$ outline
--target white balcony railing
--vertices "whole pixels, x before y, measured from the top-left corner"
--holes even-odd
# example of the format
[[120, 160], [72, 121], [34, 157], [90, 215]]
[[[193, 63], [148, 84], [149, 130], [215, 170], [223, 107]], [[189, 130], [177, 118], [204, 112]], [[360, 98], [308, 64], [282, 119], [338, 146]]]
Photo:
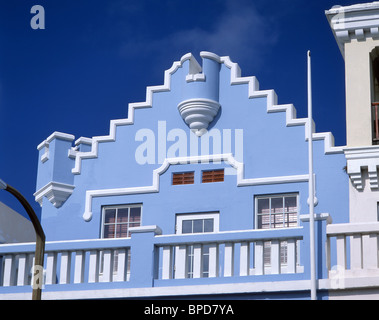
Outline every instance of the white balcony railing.
[[[278, 281], [286, 280], [286, 274], [295, 274], [303, 271], [299, 264], [299, 245], [303, 238], [303, 227], [266, 230], [251, 230], [185, 235], [161, 235], [157, 226], [139, 227], [129, 238], [46, 242], [43, 272], [44, 295], [60, 298], [63, 291], [72, 292], [83, 287], [83, 291], [91, 295], [92, 290], [118, 288], [141, 288], [169, 286], [184, 284], [177, 279], [192, 278], [202, 278], [201, 283], [223, 283], [226, 277], [234, 277], [234, 281], [254, 281], [253, 277], [269, 274], [283, 274], [283, 278], [278, 278]], [[0, 296], [6, 299], [8, 294], [16, 293], [21, 294], [30, 292], [30, 285], [34, 282], [32, 278], [32, 270], [35, 246], [33, 242], [22, 244], [6, 244], [0, 245], [1, 268], [0, 273]], [[191, 284], [192, 279], [186, 279], [186, 284]]]
[[[120, 281], [126, 281], [128, 272], [128, 245], [129, 239], [86, 240], [80, 241], [50, 242], [46, 242], [45, 259], [45, 265], [43, 269], [43, 279], [45, 285], [58, 284], [71, 284]], [[30, 244], [0, 245], [0, 255], [2, 256], [1, 283], [2, 287], [17, 286], [24, 286], [32, 284], [32, 267], [34, 264], [34, 255], [35, 245], [31, 242]]]
[[371, 223], [363, 223], [331, 224], [327, 226], [327, 265], [329, 272], [329, 277], [334, 279], [339, 278], [350, 278], [379, 276], [379, 263], [378, 246], [379, 222], [373, 222]]
[[224, 232], [213, 234], [205, 234], [199, 237], [199, 240], [190, 239], [190, 235], [170, 236], [157, 236], [157, 246], [161, 249], [159, 254], [161, 270], [158, 278], [162, 280], [192, 278], [242, 276], [272, 274], [282, 274], [304, 272], [299, 262], [299, 249], [298, 245], [302, 228], [282, 229], [280, 237], [271, 230], [258, 230], [235, 233]]

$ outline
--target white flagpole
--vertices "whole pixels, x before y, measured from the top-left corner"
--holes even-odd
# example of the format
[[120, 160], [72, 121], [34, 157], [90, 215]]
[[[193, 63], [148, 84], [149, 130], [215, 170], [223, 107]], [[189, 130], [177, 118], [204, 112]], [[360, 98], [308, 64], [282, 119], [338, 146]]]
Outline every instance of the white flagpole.
[[307, 53], [308, 92], [308, 147], [309, 169], [309, 196], [308, 201], [309, 207], [310, 221], [310, 262], [311, 284], [311, 300], [317, 300], [316, 291], [316, 271], [315, 248], [315, 243], [314, 220], [314, 200], [315, 196], [314, 187], [313, 160], [313, 143], [312, 134], [313, 125], [312, 110], [311, 69], [311, 55], [309, 50]]

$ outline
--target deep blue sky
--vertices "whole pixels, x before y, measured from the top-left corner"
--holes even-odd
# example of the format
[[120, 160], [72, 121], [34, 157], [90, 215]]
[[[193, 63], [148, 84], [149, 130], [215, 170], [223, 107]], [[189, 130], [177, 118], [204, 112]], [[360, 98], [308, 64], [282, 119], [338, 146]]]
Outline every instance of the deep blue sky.
[[[109, 120], [127, 117], [127, 103], [145, 101], [146, 86], [163, 84], [164, 71], [188, 51], [198, 57], [201, 50], [210, 51], [222, 56], [227, 55], [240, 65], [243, 77], [254, 75], [259, 79], [261, 89], [275, 89], [280, 103], [294, 103], [299, 117], [307, 117], [306, 54], [308, 48], [312, 53], [314, 119], [317, 131], [333, 131], [337, 145], [345, 145], [345, 113], [344, 62], [323, 12], [335, 5], [347, 5], [368, 1], [326, 0], [317, 1], [301, 0], [160, 0], [95, 0], [0, 0], [0, 178], [21, 191], [40, 215], [40, 207], [34, 200], [38, 158], [37, 145], [55, 131], [89, 137], [109, 134]], [[45, 30], [34, 30], [30, 27], [31, 7], [38, 4], [45, 8]], [[7, 192], [1, 191], [0, 200], [19, 211], [24, 211]]]

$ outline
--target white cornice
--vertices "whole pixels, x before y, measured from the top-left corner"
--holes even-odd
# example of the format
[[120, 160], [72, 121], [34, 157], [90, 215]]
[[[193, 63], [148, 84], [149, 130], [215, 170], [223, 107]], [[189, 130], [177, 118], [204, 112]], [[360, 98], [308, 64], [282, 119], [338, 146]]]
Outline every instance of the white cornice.
[[359, 190], [363, 190], [363, 176], [362, 169], [367, 169], [371, 189], [376, 189], [379, 187], [378, 180], [379, 154], [379, 146], [369, 146], [367, 147], [361, 147], [345, 148], [344, 150], [345, 156], [347, 160], [347, 172], [353, 185]]
[[75, 187], [75, 186], [67, 184], [52, 181], [50, 182], [33, 194], [36, 202], [38, 202], [42, 207], [43, 197], [45, 197], [58, 209], [68, 198], [72, 193]]
[[344, 44], [352, 40], [352, 39], [363, 40], [369, 37], [374, 38], [379, 38], [379, 2], [373, 2], [371, 3], [366, 3], [347, 6], [336, 6], [324, 12], [326, 15], [338, 45], [343, 56], [344, 56]]

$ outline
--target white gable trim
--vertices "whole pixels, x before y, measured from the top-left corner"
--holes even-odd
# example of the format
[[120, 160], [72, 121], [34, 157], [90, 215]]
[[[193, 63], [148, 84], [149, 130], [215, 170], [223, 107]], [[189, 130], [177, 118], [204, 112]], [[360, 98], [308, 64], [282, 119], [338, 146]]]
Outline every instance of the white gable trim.
[[[201, 72], [201, 67], [190, 52], [181, 58], [180, 61], [175, 61], [170, 69], [166, 70], [164, 74], [164, 85], [147, 87], [146, 92], [146, 102], [130, 103], [128, 106], [128, 118], [112, 120], [110, 122], [110, 131], [109, 135], [103, 136], [96, 136], [92, 138], [92, 147], [90, 152], [78, 152], [74, 154], [75, 158], [75, 165], [71, 172], [75, 174], [80, 174], [81, 170], [81, 163], [82, 159], [97, 158], [98, 152], [98, 144], [102, 142], [114, 142], [116, 139], [116, 126], [129, 125], [134, 124], [134, 112], [136, 108], [148, 108], [152, 107], [153, 95], [156, 92], [161, 92], [170, 91], [171, 85], [171, 75], [188, 60], [190, 64], [189, 71], [191, 75], [195, 76]], [[231, 61], [228, 56], [222, 57], [210, 52], [203, 51], [199, 54], [203, 58], [209, 58], [224, 64], [230, 69], [231, 75], [231, 84], [248, 84], [248, 96], [250, 99], [258, 97], [267, 97], [267, 113], [280, 112], [286, 112], [286, 126], [292, 126], [305, 125], [305, 138], [307, 141], [307, 132], [306, 127], [308, 122], [308, 118], [296, 118], [296, 111], [293, 104], [277, 105], [277, 96], [274, 90], [259, 90], [259, 83], [255, 76], [245, 77], [241, 77], [241, 71], [239, 65]], [[336, 153], [343, 153], [343, 147], [335, 147], [333, 135], [329, 132], [324, 133], [313, 133], [313, 140], [324, 140], [324, 150], [325, 154]]]

